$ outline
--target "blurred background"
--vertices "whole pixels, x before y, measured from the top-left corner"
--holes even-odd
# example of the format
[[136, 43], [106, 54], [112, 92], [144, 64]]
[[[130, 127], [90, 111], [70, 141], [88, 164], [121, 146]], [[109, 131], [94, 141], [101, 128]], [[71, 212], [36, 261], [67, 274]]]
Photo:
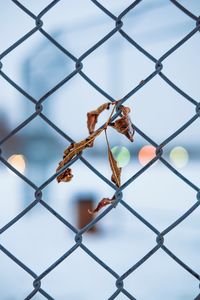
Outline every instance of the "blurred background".
[[[74, 234], [43, 207], [39, 204], [0, 236], [0, 243], [37, 274], [41, 273], [74, 245]], [[158, 161], [123, 191], [124, 200], [160, 231], [164, 230], [196, 202], [196, 192]], [[122, 206], [118, 205], [91, 230], [83, 236], [83, 243], [102, 260], [121, 275], [138, 261], [155, 246], [156, 235]], [[37, 32], [2, 59], [4, 73], [37, 100], [74, 70], [74, 62], [60, 51], [39, 32]], [[83, 61], [83, 71], [99, 86], [115, 99], [120, 99], [154, 71], [155, 65], [122, 37], [118, 32]], [[179, 94], [157, 75], [125, 103], [131, 108], [131, 118], [134, 124], [158, 144], [162, 142], [195, 114], [195, 106]], [[15, 168], [39, 186], [53, 174], [69, 143], [38, 116], [24, 128], [7, 140], [2, 146], [2, 156]], [[157, 59], [186, 35], [195, 27], [195, 22], [173, 5], [170, 1], [149, 0], [143, 1], [125, 16], [123, 30]], [[83, 53], [114, 28], [114, 22], [90, 1], [59, 1], [42, 19], [44, 23], [44, 30], [76, 57], [80, 57]], [[115, 290], [115, 279], [79, 248], [68, 258], [42, 280], [42, 286], [54, 299], [87, 300], [94, 299], [99, 300], [108, 299]], [[199, 293], [198, 281], [160, 249], [147, 261], [125, 280], [125, 287], [137, 300], [185, 300], [194, 299]], [[112, 197], [113, 190], [81, 162], [77, 161], [72, 167], [74, 176], [71, 182], [58, 184], [55, 180], [43, 190], [43, 200], [76, 227], [80, 228], [91, 219], [86, 210], [95, 206], [98, 201], [105, 197]], [[88, 135], [86, 124], [86, 114], [108, 100], [84, 80], [80, 75], [76, 75], [46, 100], [43, 105], [43, 113], [63, 131], [77, 142]], [[200, 35], [197, 33], [163, 62], [163, 73], [180, 88], [199, 103]], [[198, 119], [164, 148], [164, 158], [193, 183], [199, 187], [200, 183], [200, 141], [199, 136], [200, 120]], [[200, 272], [199, 210], [198, 209], [165, 237], [165, 245], [195, 271]], [[1, 195], [0, 208], [0, 229], [34, 200], [34, 190], [1, 163], [0, 168]], [[36, 111], [34, 104], [9, 84], [4, 78], [0, 75], [0, 140]], [[22, 300], [32, 291], [33, 278], [1, 252], [0, 257], [0, 300]], [[11, 1], [3, 0], [0, 3], [1, 53], [35, 26], [34, 21]], [[130, 160], [122, 171], [122, 182], [125, 182], [152, 158], [154, 149], [136, 132], [134, 143], [130, 143], [127, 138], [110, 129], [108, 133], [111, 147], [125, 147], [130, 154]], [[84, 152], [84, 157], [109, 180], [111, 175], [106, 153], [107, 149], [103, 136], [98, 138], [93, 149]], [[99, 2], [117, 16], [132, 2], [127, 0], [102, 1]], [[46, 0], [40, 1], [23, 0], [19, 1], [36, 15], [50, 2]], [[179, 1], [196, 15], [200, 15], [200, 2], [195, 0]], [[99, 120], [99, 125], [103, 124], [109, 114], [105, 113]], [[41, 295], [37, 294], [34, 299], [46, 299]], [[127, 299], [125, 295], [120, 294], [117, 299]]]

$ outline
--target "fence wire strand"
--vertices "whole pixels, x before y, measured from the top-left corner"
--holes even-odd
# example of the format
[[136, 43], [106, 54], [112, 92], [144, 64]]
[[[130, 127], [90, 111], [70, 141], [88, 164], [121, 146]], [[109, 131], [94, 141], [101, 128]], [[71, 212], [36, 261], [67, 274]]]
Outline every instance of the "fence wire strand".
[[[133, 125], [138, 135], [142, 136], [144, 139], [156, 148], [156, 156], [146, 165], [128, 179], [119, 189], [114, 184], [100, 173], [81, 153], [67, 164], [58, 172], [54, 174], [40, 186], [36, 186], [30, 179], [23, 175], [10, 165], [3, 156], [2, 150], [0, 148], [0, 161], [33, 189], [33, 201], [21, 212], [0, 229], [0, 234], [4, 233], [32, 209], [37, 205], [42, 206], [70, 230], [74, 233], [74, 245], [45, 270], [41, 274], [37, 274], [21, 261], [12, 253], [2, 245], [0, 243], [0, 250], [28, 274], [33, 278], [33, 290], [26, 296], [25, 300], [32, 299], [38, 293], [42, 294], [46, 299], [54, 299], [50, 294], [41, 287], [43, 278], [45, 277], [79, 248], [83, 251], [116, 279], [116, 287], [113, 286], [113, 293], [108, 300], [117, 299], [120, 292], [129, 299], [136, 300], [134, 295], [124, 288], [124, 283], [127, 277], [143, 264], [160, 249], [161, 249], [178, 264], [200, 282], [200, 275], [183, 261], [164, 244], [164, 237], [172, 230], [182, 222], [200, 206], [200, 189], [192, 182], [178, 171], [162, 157], [163, 151], [166, 145], [174, 139], [199, 118], [200, 114], [200, 103], [180, 88], [169, 78], [163, 72], [165, 59], [179, 48], [200, 31], [200, 17], [195, 15], [176, 0], [169, 0], [170, 4], [185, 14], [194, 21], [194, 28], [183, 38], [171, 48], [166, 51], [161, 57], [157, 59], [140, 45], [122, 29], [123, 25], [122, 19], [143, 1], [139, 0], [134, 1], [117, 16], [116, 16], [99, 2], [96, 0], [89, 0], [94, 4], [96, 8], [105, 14], [113, 21], [113, 29], [104, 36], [96, 43], [78, 58], [71, 53], [43, 29], [43, 22], [42, 17], [50, 11], [60, 0], [55, 0], [50, 3], [37, 15], [36, 15], [21, 3], [17, 0], [11, 0], [23, 13], [29, 16], [35, 23], [32, 29], [0, 54], [0, 75], [16, 90], [28, 99], [33, 105], [34, 112], [25, 120], [0, 141], [0, 146], [30, 123], [36, 118], [42, 118], [44, 122], [70, 143], [75, 141], [58, 127], [42, 112], [43, 104], [48, 98], [64, 85], [65, 85], [75, 76], [80, 76], [92, 87], [104, 97], [113, 102], [115, 99], [93, 81], [84, 71], [84, 60], [88, 56], [102, 45], [114, 35], [118, 34], [128, 43], [155, 64], [155, 69], [138, 85], [132, 88], [121, 100], [121, 104], [127, 102], [131, 96], [141, 89], [147, 84], [156, 76], [160, 76], [163, 81], [179, 94], [181, 95], [184, 100], [194, 105], [194, 115], [171, 135], [159, 144], [154, 141], [134, 123]], [[115, 190], [116, 202], [108, 207], [93, 220], [83, 228], [79, 230], [76, 228], [42, 199], [42, 191], [46, 187], [61, 173], [72, 164], [79, 160], [97, 176]], [[159, 161], [185, 184], [186, 184], [197, 193], [192, 206], [179, 218], [161, 232], [124, 201], [122, 192], [134, 181], [150, 168], [158, 159]], [[135, 218], [142, 223], [155, 234], [155, 246], [123, 274], [118, 274], [109, 266], [84, 245], [83, 239], [83, 235], [110, 212], [116, 205], [121, 205]], [[63, 79], [39, 99], [36, 99], [21, 87], [5, 73], [2, 60], [5, 57], [16, 48], [37, 32], [40, 32], [48, 41], [75, 63], [74, 70]], [[119, 110], [112, 118], [112, 121], [116, 119], [120, 112]], [[200, 300], [200, 294], [193, 300]]]

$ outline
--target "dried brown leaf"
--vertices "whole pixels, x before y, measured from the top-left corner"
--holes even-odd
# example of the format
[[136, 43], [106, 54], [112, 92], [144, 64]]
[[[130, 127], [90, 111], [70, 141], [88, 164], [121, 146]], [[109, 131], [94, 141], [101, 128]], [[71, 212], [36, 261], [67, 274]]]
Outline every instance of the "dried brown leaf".
[[67, 182], [71, 181], [71, 180], [73, 177], [72, 170], [69, 168], [67, 168], [64, 172], [60, 174], [57, 178], [58, 183], [61, 182]]
[[108, 198], [104, 198], [99, 202], [97, 206], [93, 211], [89, 210], [87, 211], [91, 214], [92, 214], [96, 213], [105, 206], [113, 203], [114, 199], [114, 197], [113, 195], [112, 199]]
[[107, 136], [106, 129], [105, 132], [106, 139], [108, 151], [108, 157], [110, 165], [112, 172], [111, 180], [115, 183], [117, 187], [120, 187], [121, 181], [120, 177], [121, 175], [121, 167], [120, 169], [117, 165], [117, 163], [111, 151]]
[[123, 134], [132, 142], [135, 140], [133, 139], [134, 133], [134, 129], [133, 129], [131, 120], [129, 116], [130, 110], [130, 109], [131, 108], [122, 106], [121, 108], [120, 108], [123, 114], [123, 116], [121, 117], [113, 123], [110, 123], [109, 125], [116, 129], [119, 133]]
[[92, 111], [87, 113], [87, 126], [90, 134], [92, 134], [94, 132], [95, 126], [98, 120], [98, 116], [105, 110], [110, 108], [110, 105], [113, 103], [105, 103], [103, 104], [95, 110]]
[[131, 109], [128, 107], [126, 107], [122, 105], [120, 109], [122, 111], [123, 115], [128, 115], [130, 113]]
[[[90, 147], [92, 147], [95, 139], [103, 130], [104, 129], [100, 129], [98, 130], [97, 130], [93, 133], [87, 138], [77, 143], [72, 143], [64, 152], [63, 160], [59, 162], [59, 164], [56, 170], [56, 172], [58, 171], [65, 165], [69, 162], [77, 155], [82, 151], [87, 148]], [[58, 182], [62, 181], [60, 180], [60, 179], [65, 171], [64, 172], [60, 174], [57, 178]], [[65, 180], [61, 180], [63, 181]]]
[[[119, 178], [119, 186], [116, 181], [116, 176], [115, 178], [114, 173], [112, 174], [111, 178], [112, 182], [113, 182], [119, 187], [121, 183], [120, 176], [121, 178], [121, 170], [123, 169], [118, 167], [119, 173], [118, 171], [119, 176], [118, 174]], [[112, 152], [111, 151], [111, 153], [112, 153]]]

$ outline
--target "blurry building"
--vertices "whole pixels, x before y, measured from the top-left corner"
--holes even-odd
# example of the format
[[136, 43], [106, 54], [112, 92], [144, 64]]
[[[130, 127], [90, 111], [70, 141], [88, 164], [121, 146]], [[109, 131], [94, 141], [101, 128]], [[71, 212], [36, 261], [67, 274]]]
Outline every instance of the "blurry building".
[[[22, 73], [25, 89], [32, 96], [37, 100], [38, 100], [49, 91], [62, 79], [69, 73], [67, 61], [58, 49], [50, 43], [45, 37], [42, 41], [31, 53], [29, 52], [23, 64]], [[23, 131], [23, 151], [27, 158], [27, 169], [26, 176], [32, 179], [35, 183], [39, 185], [47, 179], [46, 171], [54, 160], [59, 148], [59, 139], [55, 139], [55, 137], [51, 132], [48, 125], [41, 118], [37, 118], [29, 124]], [[45, 113], [47, 116], [51, 110], [51, 105], [53, 96], [52, 94], [50, 102], [48, 98], [43, 104]], [[34, 103], [31, 108], [30, 103], [24, 103], [24, 108], [30, 116], [35, 110]], [[26, 204], [33, 200], [33, 193], [27, 189], [25, 195], [25, 204]], [[53, 35], [55, 38], [59, 38], [60, 32], [58, 32]]]

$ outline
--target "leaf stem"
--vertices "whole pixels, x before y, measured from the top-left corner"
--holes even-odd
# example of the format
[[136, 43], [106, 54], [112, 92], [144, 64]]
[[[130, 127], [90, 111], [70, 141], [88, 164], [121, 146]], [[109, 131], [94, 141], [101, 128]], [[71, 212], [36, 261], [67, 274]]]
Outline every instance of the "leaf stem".
[[103, 130], [106, 130], [108, 126], [108, 124], [109, 124], [112, 117], [115, 109], [118, 101], [115, 101], [113, 108], [109, 117], [103, 128], [105, 129]]

